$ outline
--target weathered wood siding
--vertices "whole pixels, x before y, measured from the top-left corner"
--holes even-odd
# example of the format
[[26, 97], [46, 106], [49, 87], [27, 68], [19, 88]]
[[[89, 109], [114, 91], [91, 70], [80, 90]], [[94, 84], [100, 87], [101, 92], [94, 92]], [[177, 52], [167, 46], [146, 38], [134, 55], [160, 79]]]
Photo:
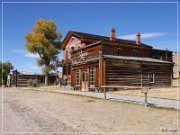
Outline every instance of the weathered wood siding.
[[97, 58], [99, 55], [99, 51], [101, 47], [100, 45], [96, 45], [98, 46], [93, 46], [82, 51], [83, 52], [79, 51], [73, 52], [71, 53], [72, 57], [71, 56], [72, 61], [81, 61], [80, 53], [87, 53], [87, 54], [86, 58], [85, 56], [86, 60], [93, 58]]
[[[153, 85], [157, 86], [164, 85], [170, 86], [171, 85], [172, 69], [173, 66], [169, 64], [144, 62], [133, 61], [121, 60], [115, 60], [109, 59], [107, 60], [106, 61], [106, 85], [116, 85], [121, 86], [119, 85], [132, 86], [141, 86], [141, 78], [142, 80], [142, 85]], [[149, 82], [149, 75], [150, 73], [154, 73], [155, 75], [155, 83], [153, 84]]]

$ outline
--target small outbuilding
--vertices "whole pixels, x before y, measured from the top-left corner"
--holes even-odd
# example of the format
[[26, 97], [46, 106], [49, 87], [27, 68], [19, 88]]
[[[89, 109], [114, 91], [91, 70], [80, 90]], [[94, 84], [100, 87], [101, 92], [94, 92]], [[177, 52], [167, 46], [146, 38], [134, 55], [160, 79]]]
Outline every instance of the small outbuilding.
[[[34, 79], [32, 80], [37, 79], [39, 84], [44, 84], [45, 76], [46, 75], [41, 74], [26, 72], [22, 72], [15, 70], [13, 72], [12, 70], [12, 75], [10, 75], [10, 85], [8, 86], [15, 87], [27, 87], [28, 85], [28, 80], [32, 79]], [[57, 74], [55, 73], [51, 73], [53, 74], [49, 74], [49, 84], [54, 84], [56, 80], [57, 76]]]

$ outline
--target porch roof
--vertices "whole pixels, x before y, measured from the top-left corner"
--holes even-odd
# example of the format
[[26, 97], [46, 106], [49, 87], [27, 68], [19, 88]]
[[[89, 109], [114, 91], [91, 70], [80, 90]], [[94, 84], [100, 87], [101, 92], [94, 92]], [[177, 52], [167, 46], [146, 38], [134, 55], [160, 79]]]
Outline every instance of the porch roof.
[[160, 63], [173, 64], [173, 62], [165, 61], [157, 59], [149, 58], [145, 57], [147, 58], [141, 57], [135, 57], [121, 56], [107, 55], [103, 55], [104, 58], [116, 59], [129, 60], [141, 61], [150, 62]]

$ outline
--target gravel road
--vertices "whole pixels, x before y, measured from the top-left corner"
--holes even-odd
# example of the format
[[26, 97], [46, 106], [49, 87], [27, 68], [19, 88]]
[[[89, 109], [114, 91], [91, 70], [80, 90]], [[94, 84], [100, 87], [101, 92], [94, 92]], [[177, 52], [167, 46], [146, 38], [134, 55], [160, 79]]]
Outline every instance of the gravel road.
[[[13, 134], [22, 132], [22, 134], [27, 134], [28, 132], [34, 134], [40, 134], [40, 132], [49, 132], [46, 134], [50, 135], [54, 133], [51, 132], [60, 132], [56, 134], [80, 134], [80, 132], [84, 132], [94, 134], [100, 134], [100, 132], [109, 132], [109, 134], [113, 132], [132, 132], [130, 133], [139, 132], [160, 132], [165, 133], [161, 128], [172, 129], [177, 129], [177, 112], [173, 110], [151, 108], [138, 105], [131, 104], [112, 101], [106, 101], [104, 100], [85, 97], [62, 94], [47, 92], [40, 92], [27, 90], [23, 90], [16, 88], [5, 88], [3, 96], [3, 132], [7, 134]], [[2, 91], [1, 93], [0, 97], [2, 97]], [[174, 133], [168, 133], [171, 134], [176, 134]]]

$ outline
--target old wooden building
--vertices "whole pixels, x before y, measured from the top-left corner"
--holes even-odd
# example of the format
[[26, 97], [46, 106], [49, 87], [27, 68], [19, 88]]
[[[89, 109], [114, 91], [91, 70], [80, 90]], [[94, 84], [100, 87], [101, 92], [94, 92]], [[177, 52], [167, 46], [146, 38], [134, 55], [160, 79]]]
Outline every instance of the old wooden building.
[[79, 32], [69, 31], [62, 44], [63, 49], [64, 53], [63, 64], [63, 78], [68, 80], [68, 83], [73, 87], [86, 91], [93, 89], [101, 89], [102, 86], [144, 86], [148, 85], [155, 86], [170, 86], [171, 84], [173, 72], [172, 52], [168, 50], [163, 50], [155, 49], [151, 46], [141, 43], [140, 34], [141, 33], [137, 33], [136, 37], [136, 41], [127, 40], [121, 39], [116, 38], [115, 33], [115, 29], [111, 28], [110, 31], [110, 36], [108, 37], [85, 33]]
[[[39, 84], [39, 85], [43, 85], [44, 84], [45, 76], [46, 75], [35, 73], [25, 72], [21, 71], [13, 70], [11, 76], [10, 74], [9, 86], [14, 87], [27, 87], [28, 85], [28, 80], [30, 79], [34, 79], [32, 80], [37, 79]], [[55, 80], [56, 82], [57, 73], [52, 73], [50, 74], [49, 75], [49, 84], [54, 84]]]

